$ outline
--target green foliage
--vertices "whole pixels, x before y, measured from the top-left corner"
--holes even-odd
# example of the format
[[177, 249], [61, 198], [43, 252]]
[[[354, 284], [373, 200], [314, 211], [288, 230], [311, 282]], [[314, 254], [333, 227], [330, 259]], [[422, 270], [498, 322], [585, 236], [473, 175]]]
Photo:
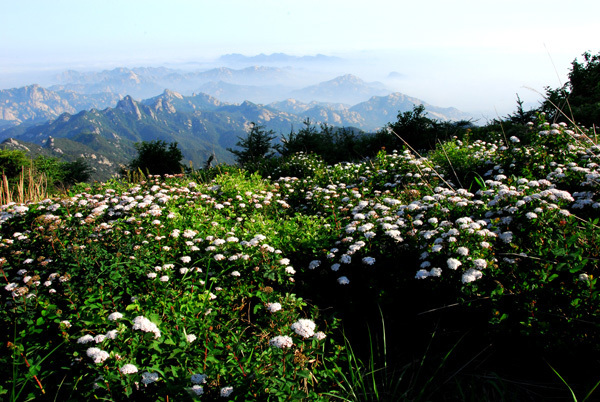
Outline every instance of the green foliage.
[[89, 181], [92, 173], [92, 169], [86, 161], [82, 158], [79, 158], [72, 162], [66, 162], [63, 167], [64, 175], [62, 180], [65, 186], [69, 187], [75, 184]]
[[69, 187], [77, 183], [89, 180], [92, 170], [88, 163], [84, 159], [80, 158], [72, 162], [66, 162], [57, 158], [40, 155], [31, 160], [24, 151], [16, 150], [10, 150], [2, 149], [0, 152], [0, 173], [6, 175], [9, 185], [14, 186], [19, 180], [23, 171], [24, 185], [28, 187], [28, 180], [35, 180], [42, 175], [49, 186], [49, 191], [53, 193]]
[[471, 143], [468, 137], [462, 140], [454, 139], [440, 144], [433, 150], [429, 154], [429, 158], [436, 169], [452, 182], [460, 187], [468, 189], [476, 188], [476, 182], [489, 168], [485, 160], [480, 159], [480, 155], [488, 151], [489, 144], [481, 141], [475, 141]]
[[143, 141], [134, 145], [139, 154], [128, 164], [128, 169], [134, 171], [141, 171], [152, 175], [175, 174], [181, 173], [185, 168], [181, 163], [183, 156], [181, 151], [178, 147], [176, 142], [168, 143], [162, 140], [154, 140], [152, 141]]
[[235, 144], [239, 149], [226, 148], [227, 150], [235, 155], [237, 163], [241, 166], [252, 170], [256, 169], [260, 163], [274, 156], [274, 148], [273, 141], [276, 137], [274, 130], [265, 130], [265, 126], [257, 125], [253, 122], [248, 133], [245, 137], [238, 137], [239, 141]]
[[296, 133], [293, 129], [288, 136], [282, 139], [282, 144], [277, 150], [284, 156], [288, 156], [301, 152], [306, 154], [313, 153], [318, 155], [328, 164], [333, 164], [346, 161], [351, 161], [359, 159], [366, 156], [359, 147], [359, 137], [353, 130], [345, 128], [335, 128], [322, 123], [319, 130], [308, 119], [303, 122], [304, 126]]
[[415, 105], [412, 111], [403, 112], [398, 114], [396, 122], [389, 124], [385, 131], [392, 141], [391, 149], [399, 149], [406, 144], [414, 150], [427, 150], [435, 148], [438, 143], [449, 139], [458, 134], [460, 134], [466, 129], [472, 126], [470, 122], [465, 121], [453, 122], [440, 122], [434, 119], [427, 117], [424, 105]]
[[600, 53], [595, 55], [585, 52], [583, 55], [583, 62], [579, 62], [576, 58], [572, 63], [571, 71], [568, 76], [570, 81], [566, 83], [560, 88], [546, 88], [546, 98], [540, 110], [546, 112], [551, 121], [567, 121], [571, 119], [575, 122], [589, 127], [600, 124]]
[[[2, 207], [1, 239], [5, 305], [0, 320], [11, 332], [2, 334], [2, 343], [12, 345], [12, 352], [2, 357], [2, 387], [12, 399], [41, 397], [41, 390], [59, 399], [93, 398], [158, 400], [196, 398], [201, 386], [204, 398], [212, 399], [233, 386], [233, 400], [328, 400], [441, 399], [445, 395], [478, 393], [493, 398], [522, 399], [523, 393], [512, 388], [507, 356], [528, 367], [545, 354], [562, 373], [570, 365], [556, 358], [575, 354], [581, 365], [581, 349], [590, 357], [599, 356], [597, 316], [600, 297], [597, 288], [600, 233], [596, 217], [598, 149], [582, 132], [541, 120], [506, 142], [502, 134], [487, 133], [488, 141], [471, 139], [469, 135], [440, 144], [428, 155], [381, 151], [367, 161], [327, 165], [319, 155], [299, 153], [281, 158], [269, 181], [238, 167], [221, 166], [177, 176], [145, 178], [134, 184], [117, 180], [91, 185], [65, 199]], [[293, 329], [300, 319], [311, 320], [326, 339], [304, 338]], [[472, 189], [459, 187], [460, 172], [477, 172]], [[129, 363], [139, 370], [128, 375], [120, 371]], [[491, 356], [490, 343], [504, 351]], [[345, 343], [340, 324], [353, 347]], [[141, 331], [140, 316], [149, 320]], [[282, 310], [271, 311], [277, 302]]]
[[504, 120], [505, 123], [511, 123], [521, 125], [525, 125], [530, 122], [534, 121], [537, 117], [538, 111], [534, 109], [526, 110], [524, 109], [523, 102], [517, 93], [517, 109], [513, 114], [509, 114]]
[[25, 152], [18, 150], [14, 150], [0, 149], [0, 174], [6, 175], [7, 178], [11, 179], [15, 178], [20, 174], [23, 167], [30, 165], [30, 161]]
[[[399, 145], [385, 130], [364, 140], [375, 152], [369, 159], [330, 164], [318, 153], [297, 152], [271, 159], [270, 134], [256, 125], [251, 132], [266, 146], [255, 159], [239, 150], [246, 167], [218, 166], [181, 175], [142, 177], [135, 183], [117, 180], [77, 188], [67, 198], [0, 207], [0, 276], [3, 280], [0, 343], [9, 347], [0, 357], [0, 392], [11, 400], [45, 398], [61, 399], [158, 400], [217, 399], [231, 391], [230, 400], [531, 400], [592, 395], [597, 388], [600, 357], [600, 292], [598, 288], [600, 253], [600, 149], [591, 130], [563, 123], [551, 124], [543, 113], [527, 124], [525, 111], [481, 129], [455, 133], [425, 116], [421, 108], [399, 115], [398, 130], [419, 129], [427, 139], [406, 138], [431, 150], [421, 155]], [[289, 146], [320, 146], [336, 137], [324, 127], [319, 131], [307, 124]], [[39, 167], [52, 173], [55, 162], [43, 160]], [[349, 137], [348, 144], [365, 139]]]

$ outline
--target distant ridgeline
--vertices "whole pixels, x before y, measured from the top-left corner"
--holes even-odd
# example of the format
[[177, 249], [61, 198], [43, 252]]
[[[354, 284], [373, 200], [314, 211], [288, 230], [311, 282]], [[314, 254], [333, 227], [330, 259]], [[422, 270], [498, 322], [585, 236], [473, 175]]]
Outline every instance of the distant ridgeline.
[[[93, 179], [106, 180], [117, 172], [120, 166], [128, 163], [135, 155], [135, 142], [158, 140], [178, 143], [187, 163], [200, 168], [211, 155], [215, 158], [215, 163], [234, 163], [233, 155], [225, 149], [234, 147], [239, 137], [246, 135], [252, 122], [263, 126], [282, 136], [300, 128], [307, 119], [317, 125], [323, 124], [373, 132], [395, 120], [399, 112], [410, 110], [416, 105], [425, 105], [428, 115], [441, 121], [469, 119], [469, 116], [453, 108], [437, 108], [400, 93], [391, 93], [378, 83], [367, 83], [352, 75], [345, 75], [329, 81], [299, 89], [283, 89], [296, 97], [263, 105], [247, 101], [239, 103], [227, 102], [205, 93], [196, 93], [188, 97], [170, 90], [163, 90], [160, 95], [139, 101], [130, 95], [120, 96], [116, 90], [129, 90], [137, 95], [154, 91], [168, 78], [175, 85], [178, 79], [187, 83], [201, 76], [206, 81], [203, 85], [213, 93], [229, 99], [242, 99], [243, 95], [279, 93], [277, 89], [260, 85], [271, 78], [271, 85], [288, 78], [284, 70], [265, 67], [252, 67], [239, 70], [221, 68], [185, 77], [174, 74], [169, 69], [117, 69], [100, 73], [84, 73], [68, 72], [61, 76], [62, 81], [69, 82], [46, 89], [36, 85], [0, 91], [0, 140], [5, 148], [21, 149], [34, 155], [39, 154], [58, 157], [68, 161], [84, 158], [94, 168]], [[369, 99], [351, 106], [342, 99]], [[239, 85], [242, 78], [256, 86]]]

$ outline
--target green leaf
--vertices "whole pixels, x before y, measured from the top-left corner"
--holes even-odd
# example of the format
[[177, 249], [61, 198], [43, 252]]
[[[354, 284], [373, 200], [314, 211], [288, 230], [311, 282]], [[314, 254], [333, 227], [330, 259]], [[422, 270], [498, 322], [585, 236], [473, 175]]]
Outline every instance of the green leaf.
[[569, 268], [569, 272], [574, 273], [579, 271], [583, 269], [585, 265], [579, 265], [581, 266], [576, 266], [570, 269]]

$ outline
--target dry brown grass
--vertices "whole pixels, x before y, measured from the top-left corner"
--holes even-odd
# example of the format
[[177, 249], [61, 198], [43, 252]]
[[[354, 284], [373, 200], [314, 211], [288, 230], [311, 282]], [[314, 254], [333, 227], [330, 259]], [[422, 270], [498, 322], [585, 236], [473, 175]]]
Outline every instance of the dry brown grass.
[[3, 174], [0, 184], [0, 205], [4, 205], [13, 202], [17, 203], [36, 202], [48, 198], [48, 182], [45, 174], [35, 174], [33, 167], [27, 168], [23, 167], [19, 176], [16, 182], [10, 184], [7, 177]]

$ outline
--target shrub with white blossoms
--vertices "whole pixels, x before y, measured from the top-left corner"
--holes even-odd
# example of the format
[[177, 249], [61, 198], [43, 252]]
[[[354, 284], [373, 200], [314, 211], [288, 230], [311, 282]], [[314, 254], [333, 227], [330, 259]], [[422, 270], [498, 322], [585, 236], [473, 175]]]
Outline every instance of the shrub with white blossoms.
[[[19, 329], [48, 306], [71, 299], [74, 309], [64, 309], [60, 319], [43, 325], [52, 333], [22, 335], [36, 339], [34, 347], [65, 337], [74, 337], [65, 356], [82, 355], [82, 364], [75, 364], [76, 376], [84, 375], [79, 399], [140, 399], [187, 392], [194, 398], [257, 400], [269, 398], [268, 391], [289, 389], [305, 393], [286, 396], [316, 400], [338, 383], [323, 367], [345, 356], [317, 345], [331, 329], [316, 332], [315, 321], [289, 317], [308, 317], [305, 301], [294, 296], [293, 280], [322, 294], [326, 303], [342, 294], [352, 298], [352, 303], [340, 304], [345, 316], [373, 313], [362, 308], [361, 297], [378, 297], [393, 318], [399, 295], [407, 291], [414, 303], [400, 306], [411, 313], [422, 310], [421, 297], [434, 297], [425, 304], [444, 305], [463, 292], [481, 308], [473, 294], [488, 296], [496, 277], [507, 293], [518, 294], [523, 300], [546, 297], [534, 307], [541, 312], [529, 320], [534, 326], [518, 328], [535, 334], [536, 328], [548, 328], [551, 337], [570, 327], [554, 327], [552, 314], [560, 310], [551, 305], [558, 282], [564, 282], [564, 299], [577, 296], [581, 307], [571, 306], [563, 310], [577, 312], [568, 325], [591, 320], [598, 298], [592, 293], [597, 286], [597, 230], [582, 224], [599, 211], [600, 146], [588, 151], [568, 145], [544, 154], [544, 168], [539, 166], [529, 144], [540, 139], [523, 132], [522, 141], [515, 137], [481, 146], [469, 139], [469, 148], [447, 148], [448, 155], [439, 154], [439, 160], [382, 152], [367, 162], [318, 167], [292, 166], [302, 177], [285, 177], [285, 170], [264, 181], [226, 168], [224, 176], [213, 169], [206, 181], [168, 180], [151, 176], [139, 184], [117, 184], [93, 186], [69, 202], [50, 200], [34, 205], [26, 217], [13, 220], [0, 235], [0, 266], [7, 274], [2, 293], [11, 306], [28, 303], [26, 317], [17, 318]], [[449, 181], [454, 177], [442, 164], [460, 156], [470, 171], [481, 171], [484, 182], [474, 194]], [[549, 282], [546, 292], [528, 292], [538, 278], [539, 259], [546, 260], [542, 243], [561, 264], [547, 265], [548, 274], [556, 272], [567, 280]], [[38, 374], [51, 396], [56, 393], [64, 372]], [[115, 271], [88, 275], [86, 268], [98, 261]], [[312, 379], [298, 389], [298, 358]], [[244, 380], [233, 374], [246, 370], [249, 355], [255, 361], [259, 376], [246, 371]], [[570, 253], [552, 254], [555, 244], [562, 249], [588, 243]], [[5, 213], [16, 214], [16, 207], [1, 207], [0, 223], [6, 222]], [[12, 364], [7, 357], [0, 358], [9, 382]], [[27, 382], [23, 395], [38, 391], [32, 380]], [[511, 320], [528, 316], [512, 312], [502, 325], [511, 325]], [[245, 311], [257, 316], [248, 332]], [[35, 303], [10, 296], [36, 294]], [[488, 302], [502, 312], [503, 304], [490, 297]], [[527, 163], [527, 178], [520, 176], [523, 158]], [[46, 236], [60, 237], [61, 242], [42, 242]], [[447, 282], [462, 280], [463, 286], [446, 287]], [[92, 312], [88, 307], [99, 299], [104, 301]], [[562, 192], [564, 177], [572, 194]], [[343, 288], [325, 293], [332, 283]], [[196, 373], [204, 367], [212, 378]], [[327, 316], [321, 322], [337, 327]], [[550, 317], [547, 327], [536, 324]], [[130, 296], [137, 295], [137, 302], [131, 305]], [[302, 278], [295, 278], [298, 263]], [[172, 358], [184, 350], [184, 358]], [[403, 261], [414, 266], [404, 270]], [[517, 279], [504, 281], [503, 274]], [[19, 354], [12, 354], [22, 366]], [[13, 325], [5, 318], [1, 324]]]
[[375, 258], [371, 257], [364, 257], [362, 260], [363, 263], [367, 265], [371, 265], [375, 264]]
[[193, 384], [199, 384], [206, 383], [206, 378], [208, 377], [204, 374], [193, 374], [190, 379]]
[[463, 274], [462, 278], [462, 282], [465, 283], [469, 283], [475, 281], [479, 279], [483, 276], [482, 272], [476, 269], [471, 268]]
[[87, 334], [83, 336], [79, 338], [78, 337], [77, 343], [84, 344], [91, 342], [94, 342], [94, 337], [91, 335]]
[[430, 275], [429, 271], [425, 269], [421, 269], [416, 273], [415, 278], [418, 279], [423, 279], [429, 277]]
[[131, 364], [126, 364], [120, 368], [121, 373], [126, 374], [133, 374], [138, 372], [138, 368], [135, 365]]
[[280, 349], [284, 348], [288, 348], [292, 346], [293, 346], [293, 341], [291, 337], [287, 336], [277, 336], [269, 340], [269, 344]]
[[282, 307], [280, 303], [274, 302], [276, 303], [267, 303], [266, 306], [267, 310], [271, 313], [277, 312], [278, 311], [282, 309]]
[[146, 372], [148, 371], [142, 373], [142, 378], [141, 382], [145, 385], [158, 381], [159, 377], [159, 374], [157, 373]]
[[92, 358], [95, 364], [96, 363], [102, 363], [107, 359], [110, 357], [109, 353], [98, 348], [94, 347], [89, 347], [86, 352], [87, 356]]
[[308, 319], [300, 319], [291, 325], [291, 329], [297, 334], [305, 338], [308, 338], [314, 335], [314, 332], [316, 325], [312, 320]]
[[197, 396], [203, 395], [204, 394], [204, 390], [203, 386], [197, 385], [198, 384], [194, 385], [190, 388], [189, 388], [191, 392], [195, 394]]
[[337, 279], [338, 284], [343, 285], [347, 285], [351, 282], [350, 281], [346, 276], [342, 276]]
[[140, 330], [144, 332], [150, 332], [154, 333], [156, 339], [161, 337], [161, 332], [157, 326], [153, 322], [146, 318], [142, 316], [138, 316], [134, 318], [133, 323], [132, 330]]
[[460, 261], [457, 259], [453, 258], [449, 258], [447, 261], [448, 268], [455, 270], [462, 265], [461, 261]]
[[233, 387], [229, 386], [221, 388], [220, 392], [220, 396], [223, 397], [229, 397], [233, 392]]
[[113, 312], [108, 316], [108, 320], [113, 321], [120, 320], [122, 317], [123, 319], [123, 314], [119, 312]]
[[308, 267], [311, 271], [312, 270], [320, 266], [321, 262], [320, 260], [314, 260], [310, 262]]

